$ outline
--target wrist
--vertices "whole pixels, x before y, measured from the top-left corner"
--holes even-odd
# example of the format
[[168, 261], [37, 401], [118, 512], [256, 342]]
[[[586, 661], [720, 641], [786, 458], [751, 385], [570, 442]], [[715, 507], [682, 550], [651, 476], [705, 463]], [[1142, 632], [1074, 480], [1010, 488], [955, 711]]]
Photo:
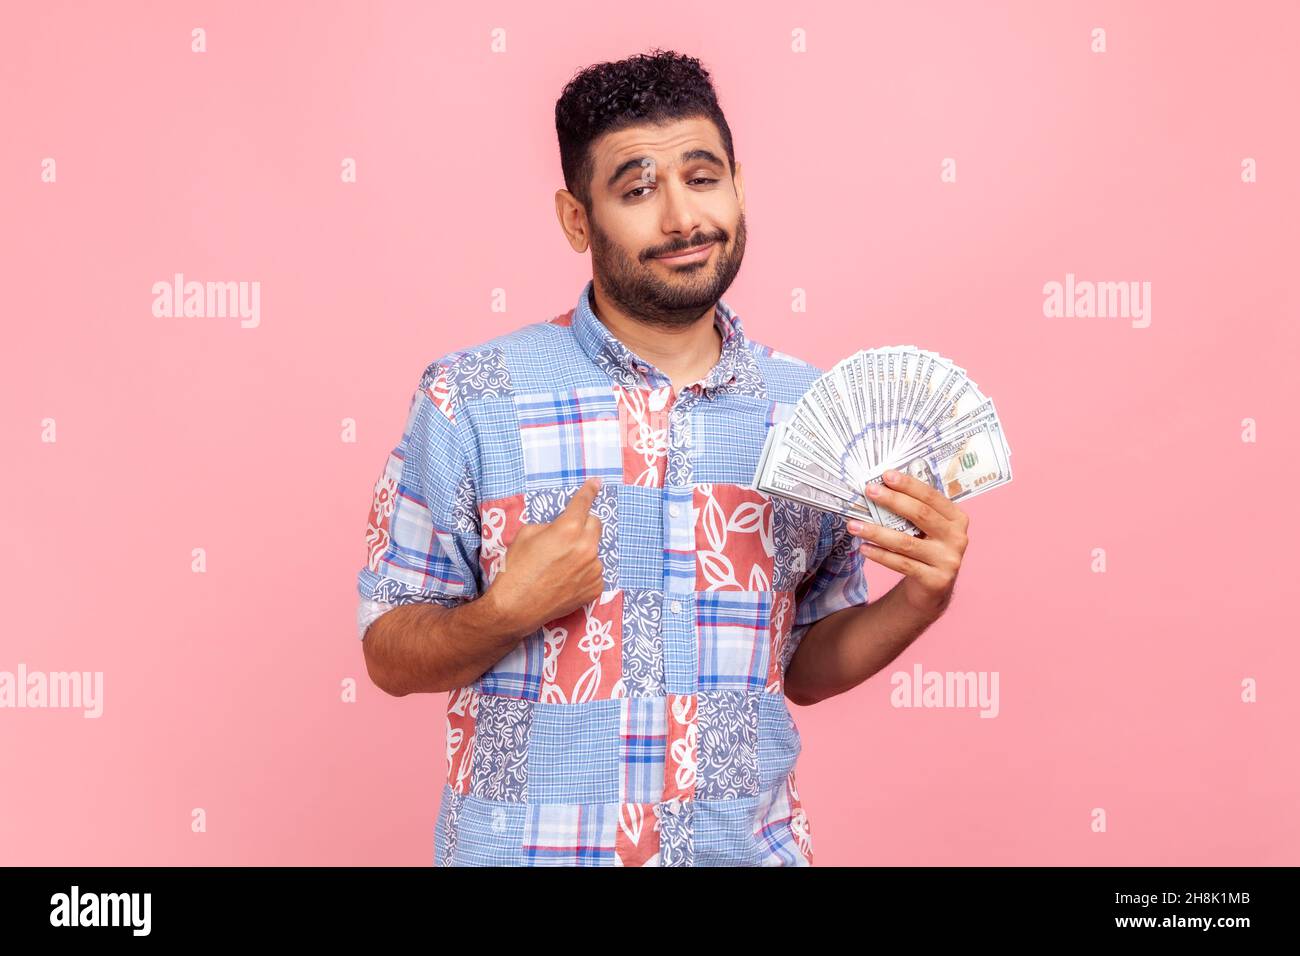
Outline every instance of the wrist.
[[951, 600], [952, 592], [950, 588], [939, 594], [915, 588], [910, 586], [911, 579], [906, 578], [899, 583], [903, 591], [903, 598], [908, 608], [914, 613], [932, 622], [940, 617], [946, 610]]
[[517, 641], [537, 629], [537, 625], [522, 615], [511, 602], [507, 593], [499, 586], [500, 576], [487, 588], [480, 600], [483, 604], [487, 627], [490, 631], [500, 634], [505, 640]]

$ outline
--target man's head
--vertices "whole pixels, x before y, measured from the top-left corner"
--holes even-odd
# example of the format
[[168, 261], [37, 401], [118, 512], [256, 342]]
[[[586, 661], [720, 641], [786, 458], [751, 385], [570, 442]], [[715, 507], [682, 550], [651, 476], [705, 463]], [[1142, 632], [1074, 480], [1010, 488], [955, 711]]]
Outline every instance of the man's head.
[[[621, 309], [643, 321], [675, 328], [699, 319], [717, 302], [739, 271], [746, 240], [743, 187], [729, 129], [706, 71], [697, 59], [669, 52], [654, 51], [613, 63], [598, 64], [580, 72], [569, 82], [556, 104], [556, 127], [566, 188], [556, 192], [556, 212], [572, 246], [580, 252], [591, 246], [595, 282]], [[675, 261], [663, 257], [708, 245], [699, 256]]]

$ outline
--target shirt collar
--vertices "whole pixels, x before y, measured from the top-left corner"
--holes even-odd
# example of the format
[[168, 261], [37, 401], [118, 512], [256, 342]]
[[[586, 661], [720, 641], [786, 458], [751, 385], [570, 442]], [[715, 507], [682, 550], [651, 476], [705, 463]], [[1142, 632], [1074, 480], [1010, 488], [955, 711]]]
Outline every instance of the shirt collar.
[[[581, 292], [572, 320], [572, 330], [584, 352], [617, 383], [627, 388], [656, 388], [671, 384], [670, 379], [650, 362], [641, 358], [628, 348], [594, 313], [590, 302], [595, 280], [588, 280]], [[710, 397], [720, 392], [765, 396], [761, 375], [745, 334], [740, 316], [719, 298], [714, 311], [714, 323], [723, 339], [719, 360], [705, 377], [698, 382], [700, 392]]]

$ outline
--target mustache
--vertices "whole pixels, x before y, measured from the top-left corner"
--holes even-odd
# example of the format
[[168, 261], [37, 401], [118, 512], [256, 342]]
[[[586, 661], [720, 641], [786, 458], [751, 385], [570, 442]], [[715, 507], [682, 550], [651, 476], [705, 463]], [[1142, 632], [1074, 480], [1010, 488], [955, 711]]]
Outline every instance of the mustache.
[[648, 254], [648, 257], [661, 257], [685, 252], [717, 242], [725, 242], [725, 234], [719, 234], [719, 235], [689, 244], [667, 248]]

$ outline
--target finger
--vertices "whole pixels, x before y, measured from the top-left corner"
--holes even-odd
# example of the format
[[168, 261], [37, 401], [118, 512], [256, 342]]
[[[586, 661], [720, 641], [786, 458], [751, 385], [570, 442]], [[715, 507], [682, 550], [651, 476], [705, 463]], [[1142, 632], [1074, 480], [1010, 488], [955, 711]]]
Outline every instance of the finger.
[[923, 564], [932, 565], [940, 556], [938, 542], [918, 539], [901, 531], [870, 522], [863, 522], [855, 519], [848, 522], [847, 527], [851, 534], [867, 542], [901, 555], [909, 557]]
[[595, 478], [588, 478], [575, 493], [562, 512], [557, 521], [563, 520], [577, 524], [586, 524], [590, 508], [599, 490], [599, 481]]
[[595, 483], [590, 503], [586, 512], [584, 530], [594, 535], [598, 541], [603, 532], [603, 522], [595, 510], [591, 510], [595, 501], [599, 498], [603, 482], [597, 479], [592, 479]]
[[868, 558], [884, 566], [908, 576], [921, 577], [931, 569], [927, 566], [913, 559], [886, 549], [868, 543], [861, 546], [859, 550]]
[[[880, 482], [871, 482], [866, 487], [875, 492], [864, 495], [868, 500], [886, 508], [894, 513], [911, 521], [916, 527], [933, 535], [940, 533], [950, 520], [929, 504], [900, 489], [891, 488]], [[923, 483], [906, 476], [912, 481], [919, 485]]]
[[894, 479], [885, 478], [886, 484], [908, 494], [930, 506], [938, 513], [951, 520], [956, 520], [961, 513], [957, 507], [942, 491], [904, 471], [895, 469], [890, 471], [898, 476]]

